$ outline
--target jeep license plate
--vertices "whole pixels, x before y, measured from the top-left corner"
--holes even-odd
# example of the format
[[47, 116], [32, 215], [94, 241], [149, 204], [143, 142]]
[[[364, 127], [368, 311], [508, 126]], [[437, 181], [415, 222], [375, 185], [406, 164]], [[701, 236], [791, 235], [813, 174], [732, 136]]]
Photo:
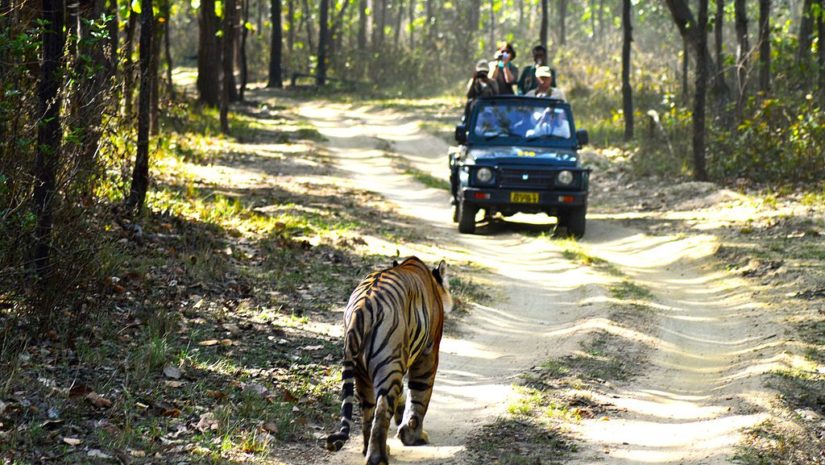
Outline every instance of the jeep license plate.
[[531, 192], [511, 192], [510, 201], [514, 203], [539, 203], [539, 193]]

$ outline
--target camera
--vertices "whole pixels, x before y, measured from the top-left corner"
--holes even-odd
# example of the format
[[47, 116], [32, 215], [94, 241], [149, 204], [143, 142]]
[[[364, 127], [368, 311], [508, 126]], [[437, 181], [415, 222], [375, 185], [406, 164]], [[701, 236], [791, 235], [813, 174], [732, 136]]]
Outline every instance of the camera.
[[506, 51], [499, 51], [495, 54], [494, 59], [497, 60], [503, 60], [509, 57], [509, 53]]

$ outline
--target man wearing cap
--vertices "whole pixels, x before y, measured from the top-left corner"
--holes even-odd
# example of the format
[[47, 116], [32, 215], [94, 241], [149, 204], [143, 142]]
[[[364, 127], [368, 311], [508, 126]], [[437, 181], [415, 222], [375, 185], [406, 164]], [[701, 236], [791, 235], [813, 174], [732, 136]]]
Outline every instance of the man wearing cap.
[[562, 100], [565, 100], [564, 92], [559, 89], [551, 86], [552, 82], [552, 72], [548, 66], [540, 66], [536, 68], [535, 75], [539, 82], [538, 87], [524, 94], [527, 96], [543, 97]]
[[535, 75], [536, 68], [545, 65], [547, 53], [545, 47], [541, 45], [537, 45], [533, 47], [532, 52], [534, 62], [535, 63], [524, 68], [518, 81], [517, 89], [519, 95], [524, 95], [538, 86], [538, 81]]
[[488, 61], [482, 59], [477, 62], [473, 76], [468, 83], [467, 88], [464, 121], [468, 118], [473, 105], [478, 97], [493, 96], [498, 93], [498, 88], [497, 83], [488, 76], [489, 70], [489, 65]]

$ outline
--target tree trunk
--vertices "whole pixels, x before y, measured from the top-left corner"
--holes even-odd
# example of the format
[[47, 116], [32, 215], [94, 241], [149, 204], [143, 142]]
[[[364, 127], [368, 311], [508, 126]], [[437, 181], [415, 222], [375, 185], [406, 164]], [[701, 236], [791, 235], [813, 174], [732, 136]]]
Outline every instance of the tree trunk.
[[313, 23], [311, 20], [312, 14], [309, 4], [307, 0], [303, 0], [302, 3], [303, 8], [302, 21], [306, 27], [307, 35], [307, 40], [308, 50], [314, 50], [315, 48], [314, 37], [315, 35]]
[[742, 105], [747, 94], [746, 89], [747, 84], [746, 82], [749, 63], [750, 47], [748, 33], [748, 22], [746, 4], [746, 0], [734, 0], [735, 18], [735, 26], [737, 38], [737, 51], [736, 66], [737, 88], [737, 114], [740, 118], [742, 114]]
[[152, 0], [141, 0], [141, 25], [139, 58], [140, 78], [140, 86], [138, 100], [138, 126], [136, 158], [131, 181], [130, 193], [126, 203], [129, 210], [139, 212], [143, 209], [149, 181], [149, 136], [150, 114], [150, 92], [152, 79], [151, 72], [151, 59], [154, 22]]
[[118, 18], [119, 14], [117, 3], [117, 0], [108, 0], [106, 3], [106, 13], [113, 19], [108, 23], [109, 45], [109, 51], [107, 63], [107, 75], [114, 77], [117, 73], [118, 62], [119, 34], [119, 22]]
[[716, 10], [714, 18], [714, 36], [715, 56], [715, 60], [720, 69], [719, 72], [723, 72], [724, 60], [723, 54], [724, 26], [724, 14], [725, 0], [715, 0]]
[[199, 24], [199, 41], [197, 86], [201, 102], [212, 107], [217, 107], [220, 102], [220, 70], [221, 54], [220, 43], [217, 37], [219, 21], [215, 13], [215, 0], [201, 0], [201, 8]]
[[798, 38], [797, 63], [800, 63], [808, 61], [811, 53], [812, 37], [813, 33], [814, 17], [815, 12], [812, 8], [813, 4], [812, 0], [804, 0], [801, 14]]
[[[223, 76], [229, 83], [229, 95], [230, 101], [237, 101], [238, 97], [237, 86], [234, 74], [236, 59], [236, 46], [239, 35], [237, 30], [240, 16], [238, 9], [240, 0], [232, 0], [231, 3], [224, 0], [224, 39], [229, 34], [228, 48], [224, 42], [223, 49], [223, 54], [229, 53], [228, 60], [230, 67], [230, 72], [228, 76]], [[223, 65], [224, 72], [227, 70], [226, 65], [224, 60]]]
[[42, 0], [41, 20], [42, 59], [38, 89], [38, 115], [42, 116], [37, 126], [38, 143], [36, 149], [34, 174], [35, 184], [33, 196], [36, 221], [33, 245], [33, 262], [36, 273], [41, 283], [47, 283], [50, 273], [50, 256], [53, 221], [53, 205], [56, 195], [56, 179], [59, 162], [62, 136], [60, 109], [62, 101], [59, 91], [63, 81], [62, 70], [60, 65], [64, 44], [64, 26], [65, 6], [63, 0]]
[[[248, 83], [248, 64], [246, 47], [249, 29], [246, 26], [249, 21], [250, 0], [241, 0], [242, 2], [241, 40], [240, 51], [240, 78], [241, 80], [239, 94], [239, 100], [244, 102], [246, 88]], [[278, 17], [280, 21], [280, 14]]]
[[684, 102], [687, 103], [689, 100], [690, 95], [689, 82], [689, 46], [687, 38], [683, 38], [683, 45], [682, 68], [682, 94]]
[[518, 25], [517, 27], [519, 31], [524, 31], [525, 19], [525, 14], [524, 10], [525, 10], [524, 0], [518, 0], [517, 4], [518, 12]]
[[541, 45], [548, 49], [548, 0], [539, 0], [541, 3], [541, 9], [540, 32], [540, 41]]
[[367, 0], [360, 0], [359, 5], [358, 35], [357, 40], [358, 47], [359, 51], [364, 52], [367, 48], [367, 4]]
[[596, 20], [596, 0], [590, 0], [589, 8], [590, 8], [591, 32], [590, 38], [595, 40], [596, 36], [597, 27]]
[[559, 0], [559, 45], [565, 45], [566, 41], [566, 22], [567, 4], [567, 0]]
[[294, 0], [288, 0], [287, 8], [288, 8], [287, 18], [288, 24], [288, 31], [287, 42], [290, 59], [292, 56], [294, 47], [295, 37], [295, 23]]
[[414, 26], [415, 16], [415, 11], [417, 0], [409, 0], [408, 24], [409, 32], [409, 48], [411, 52], [415, 49], [415, 30]]
[[[712, 88], [715, 99], [713, 99], [720, 111], [724, 108], [730, 97], [730, 90], [725, 81], [724, 75], [721, 71], [721, 65], [714, 62], [709, 53], [707, 47], [707, 37], [700, 38], [698, 32], [698, 28], [691, 12], [685, 0], [664, 0], [671, 13], [672, 17], [678, 28], [682, 37], [687, 40], [693, 52], [697, 59], [701, 58], [708, 60], [707, 67], [709, 76], [713, 76], [713, 84]], [[699, 52], [700, 42], [703, 38], [705, 49]]]
[[[107, 100], [105, 86], [110, 67], [105, 54], [106, 44], [96, 39], [93, 34], [92, 21], [101, 17], [105, 7], [105, 0], [92, 0], [79, 4], [77, 29], [78, 43], [78, 58], [75, 63], [78, 85], [74, 97], [76, 108], [76, 118], [83, 128], [81, 139], [80, 154], [77, 160], [76, 168], [83, 181], [90, 180], [97, 166], [95, 161], [101, 134], [101, 123]], [[83, 195], [90, 200], [93, 195], [93, 184], [83, 182]]]
[[320, 28], [319, 37], [319, 42], [317, 54], [316, 85], [319, 86], [323, 86], [326, 84], [327, 62], [326, 64], [327, 56], [326, 52], [328, 37], [328, 20], [329, 0], [321, 0], [320, 5], [320, 15], [319, 24]]
[[164, 0], [164, 14], [166, 18], [164, 25], [164, 43], [166, 67], [167, 93], [170, 99], [175, 100], [175, 92], [172, 74], [173, 68], [172, 56], [171, 53], [170, 44], [171, 4], [171, 0]]
[[766, 93], [770, 90], [770, 83], [771, 79], [770, 72], [770, 55], [771, 51], [770, 40], [770, 0], [759, 0], [759, 69], [759, 91]]
[[404, 0], [397, 0], [395, 6], [397, 10], [395, 27], [394, 34], [394, 43], [393, 47], [397, 52], [400, 48], [400, 38], [402, 27], [403, 22], [404, 6]]
[[623, 110], [625, 123], [624, 138], [626, 142], [632, 139], [634, 130], [632, 92], [630, 81], [631, 55], [632, 32], [631, 15], [631, 0], [623, 0], [622, 17], [623, 42], [622, 53], [622, 84]]
[[821, 95], [821, 99], [825, 99], [825, 1], [821, 0], [816, 0], [819, 8], [819, 14], [817, 18], [818, 54], [819, 78], [819, 90]]
[[490, 0], [490, 27], [489, 31], [490, 35], [489, 44], [488, 48], [493, 47], [497, 47], [496, 43], [495, 20], [495, 15], [494, 6], [495, 0]]
[[152, 47], [150, 65], [150, 75], [152, 79], [150, 89], [150, 135], [155, 136], [159, 134], [159, 104], [160, 100], [159, 96], [160, 62], [160, 53], [163, 36], [163, 29], [160, 25], [157, 17], [154, 17], [152, 27], [153, 37], [151, 43]]
[[269, 76], [267, 87], [283, 88], [282, 75], [282, 38], [281, 15], [281, 0], [271, 0], [271, 15], [272, 29], [270, 49]]
[[124, 109], [124, 116], [127, 121], [131, 120], [133, 113], [133, 104], [134, 70], [134, 65], [132, 60], [134, 40], [134, 36], [137, 25], [137, 18], [133, 11], [129, 9], [129, 17], [127, 21], [126, 32], [126, 36], [124, 48], [124, 82], [123, 87]]
[[704, 55], [707, 51], [708, 0], [699, 0], [699, 7], [697, 31], [699, 41], [698, 46], [697, 67], [693, 119], [693, 142], [694, 178], [698, 181], [707, 181], [707, 176], [705, 165], [705, 115], [706, 89], [708, 74], [708, 60]]
[[224, 0], [224, 14], [222, 44], [223, 46], [223, 80], [220, 110], [220, 120], [221, 132], [228, 135], [230, 129], [228, 119], [229, 104], [232, 99], [232, 91], [234, 87], [234, 81], [233, 77], [234, 69], [233, 51], [234, 43], [235, 23], [236, 23], [234, 15], [236, 10], [235, 0]]

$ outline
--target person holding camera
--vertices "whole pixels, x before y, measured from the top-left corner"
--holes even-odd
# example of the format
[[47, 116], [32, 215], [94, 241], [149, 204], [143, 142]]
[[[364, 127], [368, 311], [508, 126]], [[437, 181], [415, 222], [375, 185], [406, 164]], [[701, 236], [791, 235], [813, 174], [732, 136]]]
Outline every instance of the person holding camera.
[[[539, 81], [535, 74], [537, 68], [546, 65], [547, 61], [547, 51], [545, 47], [541, 45], [537, 45], [533, 47], [532, 52], [534, 64], [526, 67], [522, 72], [517, 85], [519, 95], [524, 95], [539, 86]], [[554, 82], [552, 86], [556, 86]]]
[[516, 57], [516, 53], [511, 44], [506, 41], [497, 51], [495, 55], [495, 62], [492, 73], [492, 78], [497, 84], [499, 94], [508, 95], [514, 95], [513, 86], [516, 82], [518, 78], [518, 68], [512, 62]]
[[498, 88], [497, 83], [488, 76], [489, 70], [489, 65], [488, 61], [482, 59], [476, 63], [475, 70], [472, 77], [468, 83], [467, 88], [464, 120], [466, 121], [476, 99], [480, 97], [493, 96], [498, 94]]
[[527, 96], [542, 97], [560, 100], [566, 100], [564, 92], [560, 89], [552, 86], [553, 82], [553, 75], [551, 69], [547, 66], [540, 66], [536, 68], [535, 74], [538, 81], [538, 86], [525, 94]]

